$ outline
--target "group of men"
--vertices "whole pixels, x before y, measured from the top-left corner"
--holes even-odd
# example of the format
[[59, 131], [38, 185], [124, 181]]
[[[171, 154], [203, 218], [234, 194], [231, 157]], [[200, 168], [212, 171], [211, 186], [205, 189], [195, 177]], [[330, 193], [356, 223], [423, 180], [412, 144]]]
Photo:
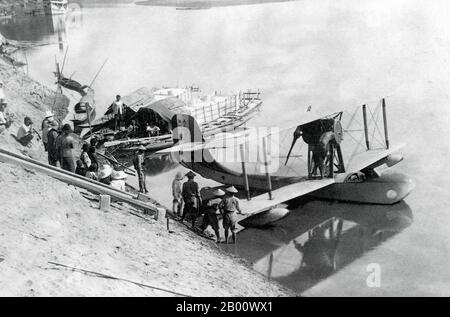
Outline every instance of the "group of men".
[[[224, 243], [228, 243], [229, 232], [231, 231], [232, 239], [232, 243], [236, 243], [236, 229], [237, 219], [236, 215], [242, 213], [239, 204], [239, 200], [235, 195], [238, 191], [233, 185], [224, 191], [220, 189], [215, 190], [213, 194], [214, 198], [204, 202], [201, 196], [198, 183], [194, 181], [196, 174], [191, 171], [184, 175], [180, 172], [177, 173], [172, 183], [173, 205], [173, 211], [174, 215], [179, 217], [182, 222], [186, 217], [190, 217], [192, 222], [192, 228], [195, 229], [195, 224], [199, 215], [204, 214], [202, 223], [200, 227], [201, 231], [205, 231], [209, 225], [214, 231], [216, 238], [216, 242], [220, 243], [219, 222], [219, 216], [222, 215], [222, 223], [224, 230], [225, 239]], [[184, 177], [189, 178], [185, 183], [181, 183]]]
[[53, 166], [59, 165], [64, 170], [84, 176], [89, 171], [97, 171], [98, 167], [98, 163], [95, 151], [97, 141], [95, 138], [91, 139], [90, 144], [84, 144], [82, 147], [82, 151], [79, 159], [75, 161], [74, 151], [76, 142], [72, 134], [72, 127], [68, 124], [64, 124], [61, 129], [58, 121], [54, 118], [54, 114], [48, 110], [42, 123], [42, 138], [45, 150], [48, 154], [48, 163]]
[[[126, 105], [124, 104], [122, 99], [120, 95], [117, 95], [115, 100], [112, 104], [112, 112], [114, 117], [115, 123], [115, 130], [121, 130], [124, 121], [125, 109]], [[146, 134], [150, 137], [158, 136], [160, 133], [160, 129], [153, 121], [149, 123], [147, 122], [145, 126], [145, 130]], [[137, 132], [140, 128], [136, 120], [132, 120], [130, 125], [126, 128], [128, 137], [136, 137]]]

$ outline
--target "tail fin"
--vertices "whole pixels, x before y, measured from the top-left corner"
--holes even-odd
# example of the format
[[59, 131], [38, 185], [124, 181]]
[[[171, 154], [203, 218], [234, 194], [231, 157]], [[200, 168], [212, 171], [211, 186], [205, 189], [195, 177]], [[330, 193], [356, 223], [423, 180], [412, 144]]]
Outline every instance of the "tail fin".
[[204, 141], [203, 135], [199, 126], [195, 118], [189, 115], [185, 114], [177, 114], [172, 117], [171, 121], [173, 132], [173, 136], [174, 144], [181, 143], [203, 143]]

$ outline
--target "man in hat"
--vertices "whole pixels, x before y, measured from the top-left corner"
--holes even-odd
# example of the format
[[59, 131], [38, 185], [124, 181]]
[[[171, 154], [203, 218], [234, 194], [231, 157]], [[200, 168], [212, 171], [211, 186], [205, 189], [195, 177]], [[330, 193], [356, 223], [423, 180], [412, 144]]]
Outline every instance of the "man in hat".
[[46, 111], [46, 113], [41, 125], [42, 133], [42, 139], [44, 146], [45, 151], [48, 151], [48, 136], [47, 136], [50, 129], [50, 124], [55, 121], [54, 118], [54, 114], [50, 111]]
[[182, 195], [182, 182], [181, 182], [184, 177], [183, 173], [179, 171], [180, 172], [177, 172], [174, 179], [172, 183], [173, 207], [173, 214], [180, 217], [182, 216], [184, 205], [184, 201]]
[[225, 243], [228, 243], [228, 231], [231, 230], [233, 243], [236, 243], [236, 225], [237, 221], [236, 217], [236, 213], [242, 213], [239, 204], [239, 199], [234, 195], [239, 191], [233, 186], [226, 189], [228, 195], [224, 199], [222, 203], [223, 215], [223, 225], [225, 232]]
[[104, 164], [100, 169], [100, 170], [98, 174], [98, 181], [104, 184], [109, 185], [111, 184], [111, 180], [112, 168], [108, 164]]
[[205, 212], [202, 225], [200, 227], [202, 231], [205, 231], [209, 225], [213, 228], [216, 236], [216, 242], [219, 243], [220, 241], [219, 224], [217, 216], [221, 213], [220, 208], [222, 205], [222, 199], [225, 194], [224, 190], [218, 189], [213, 192], [215, 198], [208, 201], [206, 205]]
[[61, 167], [65, 170], [69, 171], [73, 173], [75, 172], [75, 168], [73, 151], [74, 147], [74, 139], [70, 134], [72, 133], [72, 129], [69, 124], [65, 124], [62, 129], [62, 136], [60, 141], [60, 145]]
[[198, 215], [199, 207], [202, 203], [201, 196], [199, 190], [199, 185], [193, 180], [196, 174], [190, 171], [186, 174], [188, 181], [183, 184], [182, 189], [182, 196], [185, 204], [183, 213], [181, 221], [183, 221], [185, 217], [189, 214], [192, 219], [192, 228], [195, 228], [196, 219]]
[[125, 182], [127, 176], [124, 171], [119, 171], [113, 170], [111, 174], [111, 187], [115, 188], [122, 191], [126, 191]]
[[27, 117], [24, 118], [24, 123], [18, 130], [17, 135], [17, 139], [19, 143], [20, 143], [24, 146], [29, 146], [34, 136], [32, 126], [33, 122], [32, 122], [31, 118]]
[[49, 123], [49, 130], [47, 134], [47, 142], [48, 160], [49, 164], [53, 166], [57, 166], [58, 158], [57, 139], [59, 135], [59, 126], [58, 122], [55, 120]]
[[113, 103], [112, 105], [112, 109], [115, 120], [115, 129], [116, 131], [118, 127], [120, 130], [121, 123], [123, 119], [123, 107], [124, 105], [120, 95], [116, 95], [116, 99]]
[[133, 160], [133, 164], [138, 176], [139, 180], [139, 191], [142, 193], [148, 193], [148, 191], [146, 187], [146, 177], [144, 167], [145, 158], [144, 154], [145, 150], [145, 147], [141, 145], [135, 152], [135, 156]]

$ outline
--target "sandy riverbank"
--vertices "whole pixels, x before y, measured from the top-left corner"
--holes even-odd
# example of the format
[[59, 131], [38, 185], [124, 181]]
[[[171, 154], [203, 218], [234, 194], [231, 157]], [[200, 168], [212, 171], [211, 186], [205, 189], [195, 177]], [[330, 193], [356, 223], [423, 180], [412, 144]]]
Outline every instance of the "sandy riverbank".
[[[171, 296], [173, 293], [135, 285], [132, 281], [191, 296], [293, 296], [291, 292], [255, 272], [243, 261], [225, 254], [211, 241], [203, 239], [176, 223], [172, 224], [173, 234], [166, 231], [164, 218], [157, 221], [130, 215], [130, 206], [115, 204], [108, 213], [100, 212], [97, 202], [83, 198], [81, 190], [41, 174], [25, 170], [21, 167], [0, 163], [0, 198], [3, 202], [0, 218], [0, 296]], [[44, 111], [53, 105], [52, 92], [9, 66], [0, 62], [0, 77], [5, 83], [5, 90], [8, 101], [8, 112], [16, 119], [9, 132], [15, 133], [26, 114], [40, 125]], [[0, 137], [0, 147], [45, 161], [45, 153], [41, 144], [36, 142], [31, 148], [23, 149], [6, 130]], [[53, 265], [49, 261], [128, 280], [111, 280]], [[68, 107], [64, 106], [57, 112], [60, 118], [65, 116]]]

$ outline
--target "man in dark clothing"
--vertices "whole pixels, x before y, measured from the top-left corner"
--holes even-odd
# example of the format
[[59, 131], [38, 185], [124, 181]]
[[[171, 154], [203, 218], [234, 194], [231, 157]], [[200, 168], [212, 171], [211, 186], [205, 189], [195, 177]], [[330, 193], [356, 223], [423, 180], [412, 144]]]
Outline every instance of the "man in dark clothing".
[[206, 206], [204, 211], [205, 213], [203, 218], [203, 222], [200, 228], [204, 232], [208, 226], [212, 227], [216, 236], [216, 242], [219, 243], [220, 241], [219, 225], [218, 218], [218, 214], [221, 214], [220, 209], [222, 205], [222, 199], [225, 194], [225, 192], [218, 188], [214, 193], [214, 199], [209, 200]]
[[202, 202], [201, 197], [199, 190], [199, 185], [193, 180], [196, 174], [190, 171], [185, 175], [188, 177], [188, 181], [184, 183], [182, 189], [182, 193], [183, 199], [185, 203], [184, 210], [181, 220], [182, 222], [188, 213], [192, 218], [192, 228], [195, 228], [195, 222], [198, 215], [199, 206], [200, 206]]
[[74, 141], [71, 135], [72, 130], [69, 124], [65, 124], [62, 129], [62, 135], [60, 147], [60, 152], [62, 164], [62, 168], [73, 173], [75, 172], [75, 168], [73, 152], [74, 146]]
[[146, 177], [144, 169], [145, 156], [144, 155], [145, 148], [144, 146], [140, 146], [136, 152], [135, 156], [133, 160], [133, 164], [138, 176], [139, 180], [139, 191], [142, 193], [148, 193], [148, 191], [146, 187]]
[[99, 165], [96, 153], [96, 147], [98, 142], [97, 138], [93, 137], [90, 141], [90, 145], [88, 153], [89, 157], [91, 161], [91, 165], [95, 163], [97, 167], [96, 172], [98, 169], [98, 167]]
[[50, 123], [50, 125], [49, 130], [47, 134], [47, 142], [48, 160], [49, 164], [53, 166], [56, 166], [58, 161], [58, 152], [56, 144], [56, 141], [59, 135], [58, 130], [59, 125], [58, 124], [56, 120]]

